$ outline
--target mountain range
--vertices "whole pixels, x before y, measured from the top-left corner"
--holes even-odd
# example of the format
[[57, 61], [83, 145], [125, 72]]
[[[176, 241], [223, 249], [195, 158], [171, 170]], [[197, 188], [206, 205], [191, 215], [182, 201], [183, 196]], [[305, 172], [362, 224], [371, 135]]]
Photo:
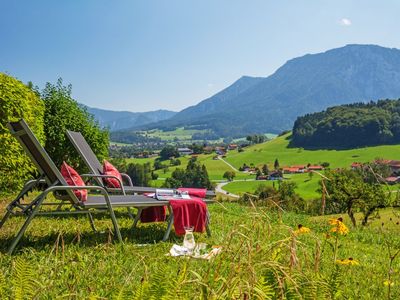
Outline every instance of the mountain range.
[[364, 102], [372, 100], [400, 97], [400, 50], [373, 45], [357, 45], [353, 44], [316, 54], [308, 54], [288, 61], [271, 75], [265, 78], [244, 76], [225, 89], [215, 95], [164, 119], [145, 124], [131, 125], [132, 129], [151, 129], [155, 128], [164, 129], [182, 126], [196, 128], [209, 129], [219, 136], [226, 137], [235, 137], [253, 133], [278, 133], [284, 130], [291, 129], [295, 120], [299, 116], [323, 110], [331, 106], [356, 102]]
[[107, 127], [111, 131], [116, 131], [143, 125], [160, 121], [173, 117], [177, 113], [172, 111], [166, 110], [160, 110], [145, 112], [114, 111], [95, 108], [85, 106], [88, 112], [92, 114], [102, 127]]

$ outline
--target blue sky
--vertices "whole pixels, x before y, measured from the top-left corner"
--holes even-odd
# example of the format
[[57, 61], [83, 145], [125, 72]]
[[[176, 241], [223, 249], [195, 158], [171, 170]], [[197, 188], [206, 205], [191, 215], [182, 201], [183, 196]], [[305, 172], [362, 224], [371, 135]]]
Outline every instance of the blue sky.
[[323, 1], [301, 0], [282, 1], [190, 0], [145, 0], [141, 1], [69, 0], [60, 1], [48, 0], [23, 1], [17, 0], [0, 0], [0, 72], [5, 72], [25, 82], [30, 81], [42, 88], [46, 82], [55, 82], [59, 76], [73, 85], [73, 95], [76, 100], [90, 106], [115, 110], [146, 111], [160, 109], [180, 110], [188, 106], [193, 105], [226, 87], [243, 75], [258, 76], [268, 76], [289, 59], [309, 53], [320, 52], [352, 43], [369, 44], [400, 48], [400, 17], [400, 0], [375, 1], [363, 0], [356, 1], [348, 0]]

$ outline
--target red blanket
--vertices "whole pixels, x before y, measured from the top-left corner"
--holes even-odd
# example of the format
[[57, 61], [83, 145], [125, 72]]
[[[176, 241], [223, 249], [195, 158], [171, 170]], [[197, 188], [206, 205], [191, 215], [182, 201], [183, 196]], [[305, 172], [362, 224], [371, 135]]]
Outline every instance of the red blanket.
[[[165, 206], [159, 206], [155, 207], [150, 207], [143, 209], [141, 214], [140, 217], [140, 221], [143, 223], [158, 222], [162, 222], [166, 220], [166, 210]], [[155, 195], [152, 193], [144, 193], [144, 195], [149, 197], [153, 197]]]
[[172, 208], [173, 213], [174, 217], [174, 225], [175, 231], [177, 235], [184, 235], [185, 233], [184, 227], [194, 227], [194, 232], [204, 232], [206, 224], [207, 218], [207, 206], [203, 200], [199, 198], [193, 198], [190, 200], [170, 200], [169, 202]]
[[207, 191], [206, 189], [196, 188], [178, 188], [178, 191], [183, 192], [188, 192], [189, 195], [193, 197], [204, 198], [206, 197], [206, 193]]
[[157, 222], [162, 222], [166, 220], [166, 210], [165, 206], [159, 206], [155, 207], [149, 207], [142, 210], [142, 212], [140, 216], [140, 220], [142, 223]]

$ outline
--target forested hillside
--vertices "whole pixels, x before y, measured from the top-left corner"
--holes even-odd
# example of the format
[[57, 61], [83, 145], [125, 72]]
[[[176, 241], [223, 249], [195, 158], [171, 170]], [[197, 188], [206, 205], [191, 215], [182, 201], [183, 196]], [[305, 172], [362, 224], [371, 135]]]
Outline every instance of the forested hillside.
[[292, 145], [299, 147], [323, 147], [344, 148], [384, 144], [400, 143], [400, 99], [398, 100], [383, 100], [376, 102], [349, 104], [328, 108], [326, 111], [310, 114], [300, 117], [296, 120], [293, 128]]

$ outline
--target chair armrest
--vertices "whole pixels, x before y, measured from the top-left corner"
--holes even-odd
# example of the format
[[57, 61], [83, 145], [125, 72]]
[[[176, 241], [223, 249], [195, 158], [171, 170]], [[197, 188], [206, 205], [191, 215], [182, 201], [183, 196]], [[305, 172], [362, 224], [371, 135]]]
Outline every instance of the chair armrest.
[[[95, 190], [100, 192], [105, 198], [107, 205], [111, 205], [110, 198], [109, 200], [109, 195], [106, 189], [102, 187], [98, 186], [71, 186], [67, 185], [69, 186], [52, 186], [48, 188], [42, 193], [41, 197], [46, 197], [48, 193], [56, 191], [78, 190]], [[76, 204], [81, 204], [81, 202], [80, 202]], [[30, 207], [28, 205], [28, 207], [26, 209]]]
[[125, 173], [120, 173], [122, 177], [126, 179], [128, 181], [128, 185], [132, 187], [133, 185], [132, 181], [129, 175]]
[[123, 182], [117, 177], [113, 175], [109, 175], [95, 174], [81, 174], [83, 175], [79, 175], [83, 178], [113, 178], [117, 180], [119, 182], [121, 191], [122, 191], [123, 195], [126, 195], [125, 190], [123, 184]]

